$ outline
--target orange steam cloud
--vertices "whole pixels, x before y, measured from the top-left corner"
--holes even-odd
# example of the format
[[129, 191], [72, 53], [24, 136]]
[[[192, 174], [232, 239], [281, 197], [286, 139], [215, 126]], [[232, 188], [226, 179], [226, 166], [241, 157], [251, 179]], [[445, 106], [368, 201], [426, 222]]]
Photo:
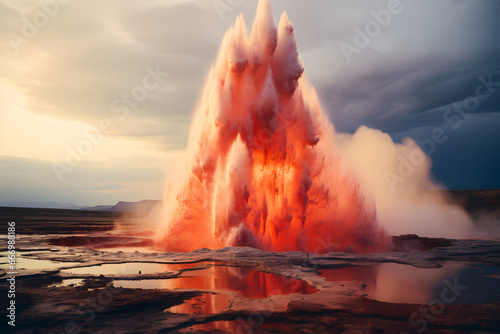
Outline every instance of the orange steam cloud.
[[304, 69], [297, 50], [293, 27], [283, 12], [277, 29], [273, 21], [269, 1], [260, 1], [251, 34], [248, 40], [243, 16], [238, 16], [234, 26], [226, 32], [215, 66], [210, 71], [201, 102], [194, 116], [188, 146], [188, 160], [182, 173], [170, 183], [166, 196], [161, 231], [158, 236], [158, 246], [169, 251], [190, 251], [205, 247], [248, 246], [275, 251], [299, 250], [320, 253], [331, 251], [372, 252], [387, 250], [390, 243], [388, 235], [377, 223], [375, 207], [361, 192], [358, 182], [342, 163], [336, 146], [334, 129], [320, 105], [315, 91], [303, 77]]

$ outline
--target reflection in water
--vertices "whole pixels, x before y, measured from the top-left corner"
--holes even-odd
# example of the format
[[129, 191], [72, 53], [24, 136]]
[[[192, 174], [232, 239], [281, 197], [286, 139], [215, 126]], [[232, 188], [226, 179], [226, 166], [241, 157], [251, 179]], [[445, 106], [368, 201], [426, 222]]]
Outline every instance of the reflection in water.
[[107, 264], [84, 267], [67, 269], [61, 270], [61, 272], [66, 273], [86, 275], [86, 274], [95, 275], [108, 275], [112, 274], [117, 275], [119, 274], [124, 275], [134, 275], [139, 274], [139, 270], [143, 274], [148, 274], [170, 272], [176, 271], [189, 268], [201, 267], [206, 266], [209, 262], [165, 264], [160, 263], [130, 262], [129, 263]]
[[[272, 295], [279, 295], [295, 293], [302, 293], [309, 294], [319, 291], [302, 280], [289, 278], [283, 276], [256, 271], [250, 268], [240, 267], [229, 267], [219, 263], [209, 262], [197, 262], [199, 263], [169, 264], [147, 263], [132, 263], [110, 264], [61, 270], [61, 272], [75, 274], [90, 274], [94, 275], [125, 274], [136, 275], [140, 269], [142, 274], [148, 274], [189, 269], [181, 274], [178, 278], [166, 279], [113, 280], [114, 286], [119, 287], [137, 289], [189, 289], [223, 291], [234, 291], [248, 298], [265, 298]], [[68, 285], [69, 280], [65, 280], [58, 285]], [[70, 282], [74, 284], [75, 280]]]
[[[15, 267], [16, 269], [39, 270], [55, 270], [62, 267], [78, 265], [78, 262], [58, 262], [46, 260], [40, 260], [31, 258], [25, 254], [30, 254], [30, 252], [16, 252], [16, 260]], [[8, 257], [8, 252], [0, 252], [0, 257], [2, 258], [2, 262], [0, 265], [0, 269], [6, 270], [9, 268]]]
[[272, 323], [262, 323], [258, 317], [253, 320], [250, 318], [244, 318], [240, 317], [238, 320], [230, 321], [216, 321], [204, 324], [195, 325], [180, 331], [182, 333], [197, 333], [197, 331], [204, 331], [220, 333], [243, 334], [258, 333], [262, 332], [267, 333], [296, 334], [301, 333], [313, 333], [308, 330], [299, 331], [289, 328], [286, 324]]
[[[172, 289], [178, 288], [187, 289], [209, 290], [222, 291], [236, 291], [241, 295], [248, 298], [266, 298], [273, 295], [281, 295], [295, 293], [303, 293], [308, 294], [317, 292], [318, 290], [301, 280], [288, 278], [283, 276], [256, 271], [249, 268], [239, 267], [230, 267], [218, 265], [206, 269], [186, 272], [184, 276], [177, 279], [165, 280], [165, 288]], [[167, 312], [189, 314], [208, 314], [219, 313], [227, 309], [229, 305], [228, 296], [221, 294], [212, 294], [206, 293], [201, 296], [193, 298], [184, 302], [184, 304], [175, 306], [164, 311]], [[232, 332], [238, 328], [243, 329], [248, 325], [244, 322], [242, 324], [237, 321], [219, 321], [207, 324], [197, 325], [196, 328], [205, 330], [222, 330], [228, 332]]]
[[[500, 302], [500, 267], [496, 266], [480, 265], [461, 269], [458, 275], [458, 283], [467, 287], [453, 303], [454, 304], [486, 304], [496, 302]], [[441, 293], [442, 287], [434, 290], [434, 295], [437, 296]]]
[[184, 269], [195, 269], [183, 272], [179, 278], [171, 279], [139, 280], [132, 281], [122, 280], [116, 280], [114, 285], [126, 288], [152, 288], [175, 289], [222, 290], [237, 291], [245, 297], [256, 298], [265, 298], [271, 295], [297, 293], [314, 293], [318, 290], [299, 279], [292, 279], [282, 276], [257, 271], [243, 267], [230, 267], [212, 262], [197, 262], [199, 263], [170, 264], [148, 263], [131, 263], [107, 264], [62, 270], [61, 272], [74, 274], [111, 275], [137, 275], [139, 271], [143, 274], [148, 274], [177, 271]]
[[164, 289], [166, 279], [146, 279], [142, 280], [113, 280], [113, 284], [115, 287], [119, 287], [131, 289]]
[[215, 290], [219, 291], [224, 290], [237, 291], [245, 297], [254, 298], [265, 298], [272, 295], [279, 295], [295, 293], [304, 293], [308, 294], [317, 292], [318, 290], [301, 280], [288, 278], [283, 276], [256, 271], [249, 268], [241, 267], [229, 267], [221, 265], [216, 265], [206, 269], [186, 272], [178, 279], [165, 280], [165, 284], [164, 288], [171, 289], [179, 288], [186, 289]]
[[378, 266], [354, 266], [352, 267], [345, 267], [337, 269], [320, 269], [319, 271], [321, 272], [320, 276], [325, 277], [329, 281], [335, 282], [348, 281], [357, 281], [365, 283], [367, 285], [364, 291], [369, 295], [375, 293], [377, 285], [377, 274]]
[[230, 304], [227, 295], [221, 294], [217, 294], [205, 293], [200, 296], [192, 298], [184, 302], [183, 304], [174, 306], [163, 311], [166, 312], [177, 313], [190, 314], [211, 314], [218, 313], [222, 312], [227, 309]]
[[91, 247], [88, 247], [94, 249], [92, 250], [111, 252], [116, 253], [120, 251], [126, 253], [131, 253], [138, 252], [146, 254], [151, 253], [157, 253], [157, 250], [154, 249], [149, 246], [124, 246], [102, 247], [95, 246]]
[[460, 270], [460, 265], [456, 264], [446, 264], [441, 268], [426, 269], [395, 263], [384, 263], [375, 266], [357, 267], [347, 267], [339, 269], [323, 269], [321, 276], [326, 277], [330, 281], [359, 281], [366, 284], [365, 292], [368, 298], [386, 302], [399, 303], [407, 303], [428, 304], [433, 298], [432, 292], [435, 285], [442, 284], [443, 280], [448, 277], [453, 277]]
[[[255, 328], [251, 327], [248, 322], [240, 318], [239, 320], [227, 321], [216, 321], [204, 324], [194, 325], [179, 332], [184, 333], [195, 333], [198, 331], [215, 331], [218, 333], [222, 331], [224, 333], [236, 333], [240, 334], [247, 333], [254, 333]], [[282, 331], [277, 333], [288, 333]]]
[[435, 287], [443, 287], [443, 280], [447, 278], [452, 280], [457, 274], [463, 265], [456, 263], [447, 263], [441, 268], [424, 269], [411, 266], [394, 263], [384, 263], [379, 266], [377, 278], [378, 285], [375, 294], [367, 297], [377, 300], [398, 303], [408, 303], [429, 304], [435, 297], [432, 293]]
[[[345, 281], [358, 281], [367, 284], [364, 290], [368, 298], [386, 302], [428, 304], [434, 299], [439, 299], [441, 292], [445, 287], [444, 279], [453, 282], [456, 277], [458, 284], [468, 286], [451, 304], [484, 304], [500, 301], [500, 267], [481, 265], [483, 266], [466, 267], [460, 263], [446, 263], [443, 267], [427, 269], [395, 263], [383, 263], [379, 265], [347, 267], [336, 269], [321, 269], [321, 276], [330, 281], [338, 282]], [[170, 279], [120, 280], [113, 281], [114, 286], [135, 289], [190, 289], [220, 291], [236, 291], [244, 297], [251, 298], [265, 298], [272, 295], [296, 293], [314, 293], [318, 290], [301, 280], [287, 278], [282, 276], [260, 272], [244, 267], [228, 267], [220, 263], [207, 262], [176, 264], [137, 263], [110, 264], [64, 270], [62, 271], [80, 274], [137, 274], [140, 269], [142, 274], [191, 269], [182, 273], [178, 278]], [[205, 302], [210, 305], [209, 309], [220, 309], [224, 303], [209, 301], [219, 298], [209, 294]], [[65, 280], [56, 286], [78, 283], [78, 280]], [[195, 304], [200, 301], [194, 300]]]
[[[302, 280], [289, 278], [283, 276], [256, 271], [250, 268], [242, 267], [229, 267], [223, 264], [211, 262], [197, 262], [199, 263], [176, 264], [136, 263], [108, 264], [62, 270], [67, 273], [80, 274], [106, 275], [113, 274], [137, 274], [139, 269], [144, 274], [187, 269], [192, 269], [182, 273], [178, 278], [142, 280], [113, 280], [113, 286], [136, 289], [190, 289], [210, 291], [233, 291], [247, 298], [266, 298], [273, 295], [282, 295], [296, 293], [312, 294], [319, 291]], [[228, 296], [221, 294], [205, 293], [200, 296], [191, 299], [180, 305], [167, 309], [168, 312], [176, 313], [199, 314], [218, 313], [229, 307]], [[59, 285], [78, 284], [76, 280], [65, 280]]]
[[432, 300], [441, 298], [441, 292], [446, 286], [444, 282], [446, 278], [450, 283], [457, 279], [458, 284], [467, 286], [451, 304], [482, 304], [500, 301], [500, 281], [495, 276], [500, 272], [498, 267], [484, 266], [473, 268], [463, 268], [465, 264], [455, 263], [446, 263], [443, 267], [430, 269], [418, 268], [408, 265], [393, 263], [384, 263], [376, 266], [356, 267], [347, 267], [339, 269], [323, 269], [321, 275], [329, 281], [359, 281], [367, 284], [365, 291], [368, 298], [386, 302], [401, 303], [429, 304]]

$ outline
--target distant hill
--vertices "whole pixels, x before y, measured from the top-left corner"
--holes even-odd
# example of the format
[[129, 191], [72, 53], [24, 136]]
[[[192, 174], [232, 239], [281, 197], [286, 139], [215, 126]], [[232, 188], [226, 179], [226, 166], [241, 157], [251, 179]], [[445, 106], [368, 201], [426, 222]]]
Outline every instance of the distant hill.
[[102, 211], [112, 211], [115, 206], [111, 205], [97, 205], [99, 206], [94, 206], [92, 207], [88, 206], [84, 206], [79, 209], [81, 210], [85, 210]]
[[50, 202], [36, 202], [23, 201], [19, 202], [0, 202], [0, 206], [5, 207], [15, 207], [36, 208], [59, 209], [82, 209], [82, 207], [70, 202], [63, 203], [48, 201]]
[[489, 218], [495, 219], [500, 221], [500, 189], [485, 189], [483, 190], [452, 190], [446, 191], [447, 196], [450, 201], [464, 208], [475, 220], [488, 215]]
[[162, 201], [160, 200], [141, 200], [143, 201], [135, 202], [129, 202], [121, 201], [111, 208], [110, 210], [115, 211], [119, 211], [138, 212], [142, 212], [151, 211], [161, 205]]
[[0, 202], [0, 207], [9, 207], [32, 208], [57, 209], [82, 210], [103, 211], [137, 212], [144, 212], [153, 210], [161, 205], [162, 200], [143, 200], [138, 202], [129, 202], [121, 201], [114, 205], [83, 206], [80, 206], [69, 202], [65, 203], [53, 202]]

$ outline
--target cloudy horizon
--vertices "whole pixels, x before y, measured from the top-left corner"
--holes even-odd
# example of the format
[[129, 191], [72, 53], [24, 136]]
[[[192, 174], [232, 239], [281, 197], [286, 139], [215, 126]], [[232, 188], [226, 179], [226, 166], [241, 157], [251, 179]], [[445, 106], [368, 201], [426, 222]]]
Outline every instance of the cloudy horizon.
[[[249, 31], [258, 1], [149, 0], [145, 1], [62, 1], [0, 0], [0, 188], [0, 202], [33, 201], [73, 202], [80, 205], [113, 204], [121, 200], [161, 199], [165, 179], [185, 149], [192, 116], [208, 72], [216, 57], [224, 33], [242, 12]], [[284, 9], [293, 24], [306, 76], [318, 92], [322, 104], [338, 132], [352, 133], [362, 124], [386, 132], [397, 142], [406, 137], [413, 138], [432, 157], [434, 177], [450, 189], [500, 188], [499, 126], [500, 76], [499, 22], [500, 4], [492, 0], [474, 1], [370, 1], [295, 1], [273, 0], [272, 4], [275, 24]]]

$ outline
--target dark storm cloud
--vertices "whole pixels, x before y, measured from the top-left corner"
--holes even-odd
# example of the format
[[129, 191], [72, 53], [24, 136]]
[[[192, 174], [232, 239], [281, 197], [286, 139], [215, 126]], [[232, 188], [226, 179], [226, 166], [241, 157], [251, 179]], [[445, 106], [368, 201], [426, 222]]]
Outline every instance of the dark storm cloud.
[[[449, 127], [443, 127], [447, 139], [442, 143], [436, 144], [435, 150], [431, 155], [433, 162], [433, 173], [436, 179], [454, 189], [500, 189], [500, 179], [498, 175], [500, 164], [500, 156], [498, 152], [500, 145], [500, 137], [498, 133], [498, 126], [500, 122], [500, 112], [488, 114], [473, 114], [462, 122], [460, 127], [456, 130]], [[420, 143], [430, 138], [433, 128], [421, 129], [411, 134]]]
[[[408, 4], [405, 8], [380, 35], [375, 37], [369, 46], [353, 56], [352, 63], [347, 63], [337, 46], [343, 41], [352, 43], [353, 32], [336, 26], [346, 33], [340, 37], [336, 35], [327, 43], [328, 37], [321, 44], [331, 46], [322, 48], [322, 53], [330, 53], [331, 59], [325, 57], [321, 65], [305, 56], [306, 69], [313, 68], [310, 78], [317, 89], [321, 100], [338, 131], [353, 132], [362, 124], [388, 132], [397, 142], [408, 136], [421, 144], [432, 138], [432, 130], [444, 129], [447, 140], [437, 145], [431, 153], [434, 175], [449, 187], [456, 189], [500, 187], [498, 150], [500, 135], [497, 129], [500, 124], [500, 87], [495, 86], [487, 99], [483, 100], [464, 117], [455, 112], [446, 114], [475, 95], [477, 87], [482, 84], [481, 77], [488, 81], [491, 74], [496, 85], [500, 82], [500, 24], [500, 1], [448, 1], [436, 2], [420, 1]], [[369, 18], [357, 19], [350, 27], [363, 27]], [[379, 10], [384, 3], [377, 3], [370, 8], [364, 7], [361, 11]], [[444, 115], [456, 117], [453, 121]], [[313, 71], [322, 65], [322, 69]]]
[[[485, 58], [467, 62], [439, 57], [427, 57], [423, 59], [413, 59], [400, 63], [383, 66], [372, 71], [355, 77], [348, 78], [339, 83], [319, 89], [321, 95], [326, 97], [324, 102], [338, 130], [350, 132], [355, 130], [361, 124], [367, 124], [386, 131], [393, 132], [431, 124], [437, 125], [444, 123], [443, 113], [455, 103], [463, 102], [467, 97], [475, 95], [476, 88], [483, 83], [477, 78], [481, 77], [488, 81], [489, 76], [493, 74], [493, 82], [500, 83], [500, 53]], [[489, 98], [481, 102], [475, 113], [500, 111], [500, 87], [497, 92], [493, 93]]]

